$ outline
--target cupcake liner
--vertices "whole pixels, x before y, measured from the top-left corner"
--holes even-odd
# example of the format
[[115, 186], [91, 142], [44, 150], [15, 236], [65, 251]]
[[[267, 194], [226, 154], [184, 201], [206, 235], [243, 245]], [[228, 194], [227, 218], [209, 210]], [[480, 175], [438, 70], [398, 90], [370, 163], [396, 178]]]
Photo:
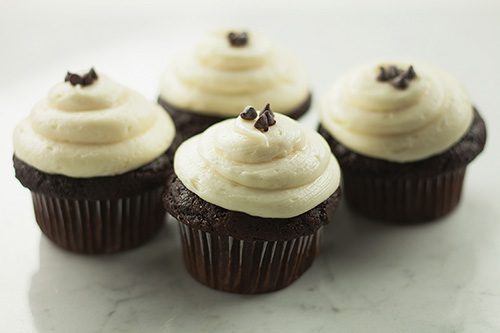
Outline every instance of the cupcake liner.
[[179, 222], [184, 262], [189, 273], [199, 282], [214, 289], [243, 294], [252, 294], [268, 292], [284, 288], [300, 277], [311, 265], [319, 250], [320, 233], [322, 228], [318, 229], [315, 233], [286, 241], [250, 241], [236, 239], [230, 236], [222, 236], [201, 231]]
[[365, 215], [381, 219], [398, 222], [413, 222], [433, 220], [445, 215], [456, 207], [460, 199], [466, 167], [427, 177], [420, 177], [414, 175], [379, 178], [365, 176], [344, 170], [343, 177], [344, 184], [343, 188], [347, 202], [354, 209]]
[[103, 200], [91, 200], [69, 199], [47, 196], [41, 193], [32, 192], [32, 196], [36, 220], [42, 232], [57, 245], [67, 250], [80, 253], [93, 254], [113, 253], [133, 248], [140, 245], [153, 236], [163, 225], [165, 215], [161, 203], [163, 187], [159, 187], [149, 191], [133, 196], [115, 199]]

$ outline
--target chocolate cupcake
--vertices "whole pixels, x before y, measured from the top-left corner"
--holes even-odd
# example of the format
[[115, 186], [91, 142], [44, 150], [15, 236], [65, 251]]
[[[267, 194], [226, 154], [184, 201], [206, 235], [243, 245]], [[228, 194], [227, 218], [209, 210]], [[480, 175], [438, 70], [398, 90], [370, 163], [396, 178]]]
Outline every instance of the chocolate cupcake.
[[410, 222], [433, 220], [445, 215], [454, 209], [459, 201], [467, 165], [483, 150], [486, 140], [485, 124], [479, 113], [472, 105], [462, 86], [448, 74], [432, 66], [420, 64], [384, 64], [359, 69], [340, 79], [327, 96], [322, 107], [319, 131], [325, 138], [339, 161], [343, 174], [343, 188], [347, 202], [355, 210], [370, 217], [389, 221]]
[[153, 236], [163, 224], [164, 214], [161, 203], [161, 197], [168, 174], [172, 172], [172, 143], [176, 132], [172, 120], [161, 108], [135, 92], [114, 82], [105, 76], [92, 70], [85, 74], [68, 73], [64, 82], [59, 83], [52, 88], [47, 96], [35, 105], [30, 115], [17, 126], [14, 133], [14, 165], [17, 178], [23, 185], [31, 190], [36, 220], [43, 233], [57, 245], [70, 251], [93, 254], [118, 252], [140, 245]]
[[251, 32], [223, 30], [209, 33], [192, 49], [182, 54], [173, 61], [161, 78], [159, 102], [171, 115], [178, 131], [182, 137], [188, 138], [201, 132], [216, 122], [237, 116], [242, 107], [246, 105], [263, 105], [270, 101], [275, 111], [285, 114], [292, 118], [297, 119], [309, 109], [311, 102], [311, 94], [302, 67], [285, 52], [273, 46], [264, 36]]
[[210, 127], [204, 132], [184, 142], [177, 150], [174, 161], [175, 174], [171, 175], [164, 198], [164, 206], [179, 222], [185, 264], [190, 274], [198, 281], [212, 288], [231, 292], [250, 294], [268, 292], [284, 288], [301, 276], [310, 266], [318, 253], [321, 230], [331, 217], [339, 201], [340, 195], [340, 169], [327, 144], [320, 135], [284, 115], [272, 113], [268, 105], [259, 115], [254, 108], [248, 107], [239, 117], [223, 121]]

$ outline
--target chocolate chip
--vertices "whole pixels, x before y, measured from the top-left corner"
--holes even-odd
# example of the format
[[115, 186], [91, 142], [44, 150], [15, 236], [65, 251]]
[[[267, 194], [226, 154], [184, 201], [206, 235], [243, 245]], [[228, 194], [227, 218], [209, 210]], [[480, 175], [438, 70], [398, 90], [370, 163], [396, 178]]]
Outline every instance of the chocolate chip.
[[267, 103], [263, 110], [262, 110], [260, 114], [261, 116], [264, 115], [267, 119], [268, 125], [271, 126], [275, 124], [276, 122], [274, 118], [274, 114], [271, 108], [269, 103]]
[[380, 71], [379, 76], [378, 74], [377, 80], [382, 82], [389, 81], [397, 77], [397, 76], [403, 71], [395, 66], [390, 66], [386, 68], [385, 69], [382, 65], [380, 68], [379, 66]]
[[234, 32], [230, 32], [227, 36], [228, 39], [231, 46], [236, 47], [240, 47], [245, 46], [248, 42], [248, 36], [246, 32], [239, 32], [241, 33]]
[[67, 74], [64, 81], [67, 82], [69, 81], [71, 85], [76, 86], [76, 85], [87, 86], [92, 84], [98, 78], [97, 74], [93, 68], [91, 68], [88, 73], [87, 73], [82, 76], [79, 75], [74, 73], [67, 72]]
[[397, 89], [403, 90], [404, 89], [408, 87], [408, 80], [402, 75], [399, 76], [395, 78], [391, 81], [391, 85]]
[[408, 86], [410, 81], [417, 77], [412, 65], [407, 70], [403, 70], [393, 65], [386, 68], [382, 66], [379, 68], [380, 72], [377, 78], [378, 81], [385, 82], [390, 81], [390, 84], [395, 88], [401, 90], [406, 89]]
[[245, 120], [252, 120], [256, 119], [258, 115], [257, 112], [254, 107], [250, 106], [248, 106], [244, 111], [240, 113], [240, 117]]
[[267, 132], [269, 128], [268, 119], [266, 115], [262, 113], [261, 114], [257, 120], [254, 125], [255, 128], [263, 132]]
[[402, 70], [395, 66], [390, 66], [388, 69], [387, 74], [388, 80], [391, 80], [399, 75], [402, 71]]
[[72, 73], [68, 72], [65, 78], [65, 82], [69, 81], [71, 85], [76, 86], [76, 85], [81, 83], [81, 77], [77, 74]]
[[[272, 111], [269, 102], [260, 113], [258, 118], [254, 125], [254, 127], [258, 129], [263, 132], [267, 132], [268, 131], [270, 126], [272, 126], [276, 124], [276, 120], [275, 120], [273, 111]], [[244, 120], [244, 115], [247, 111], [252, 112], [252, 116], [254, 111], [255, 112], [256, 112], [254, 108], [252, 107], [248, 107], [245, 111], [240, 114]], [[254, 119], [256, 118], [251, 118]]]
[[84, 86], [90, 85], [94, 80], [91, 76], [86, 75], [82, 77], [81, 85]]
[[97, 79], [98, 77], [96, 72], [94, 68], [92, 67], [88, 73], [86, 74], [88, 75], [94, 79]]
[[268, 125], [271, 126], [275, 124], [276, 122], [273, 115], [268, 111], [262, 111], [260, 115], [266, 117]]
[[387, 74], [385, 68], [382, 66], [380, 66], [379, 69], [380, 71], [378, 77], [377, 75], [377, 80], [382, 82], [387, 81]]
[[268, 111], [264, 111], [263, 114], [266, 116], [267, 120], [269, 126], [272, 126], [276, 124], [276, 121], [273, 114], [272, 113]]
[[263, 110], [264, 111], [269, 111], [272, 116], [274, 117], [274, 114], [272, 110], [271, 111], [270, 103], [267, 103]]
[[414, 70], [413, 66], [409, 65], [411, 66], [404, 72], [403, 73], [406, 79], [411, 80], [415, 78], [416, 78], [416, 72]]

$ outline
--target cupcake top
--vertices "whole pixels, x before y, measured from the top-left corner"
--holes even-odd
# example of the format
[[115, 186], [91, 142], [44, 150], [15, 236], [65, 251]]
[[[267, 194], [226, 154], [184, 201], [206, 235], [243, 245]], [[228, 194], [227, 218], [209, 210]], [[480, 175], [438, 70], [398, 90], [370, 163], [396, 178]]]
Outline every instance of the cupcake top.
[[118, 175], [145, 165], [160, 156], [168, 149], [174, 138], [175, 130], [172, 120], [159, 106], [148, 101], [138, 93], [114, 82], [105, 76], [92, 70], [85, 74], [76, 74], [68, 73], [64, 82], [58, 83], [49, 91], [48, 95], [34, 106], [30, 115], [17, 126], [14, 132], [14, 152], [18, 158], [37, 169], [50, 174], [59, 174], [71, 177], [83, 178]]
[[274, 47], [265, 37], [253, 32], [247, 32], [223, 30], [209, 33], [192, 49], [176, 58], [162, 77], [160, 87], [160, 97], [175, 107], [189, 110], [195, 113], [226, 117], [237, 116], [236, 110], [240, 110], [243, 105], [264, 105], [267, 101], [271, 101], [274, 109], [279, 112], [284, 113], [290, 112], [306, 100], [310, 94], [303, 70], [287, 53]]
[[420, 160], [443, 152], [459, 141], [469, 128], [473, 119], [473, 107], [461, 84], [444, 71], [428, 65], [403, 63], [383, 63], [360, 68], [341, 78], [333, 87], [325, 98], [321, 112], [321, 124], [340, 142], [353, 151], [371, 157], [396, 162], [408, 162]]
[[324, 139], [316, 132], [281, 114], [274, 114], [268, 105], [259, 115], [254, 108], [249, 107], [236, 118], [226, 120], [212, 126], [202, 133], [186, 141], [178, 148], [174, 160], [174, 171], [185, 187], [206, 201], [229, 210], [247, 213], [254, 216], [270, 218], [287, 218], [297, 216], [315, 207], [327, 199], [339, 188], [340, 172], [338, 164]]

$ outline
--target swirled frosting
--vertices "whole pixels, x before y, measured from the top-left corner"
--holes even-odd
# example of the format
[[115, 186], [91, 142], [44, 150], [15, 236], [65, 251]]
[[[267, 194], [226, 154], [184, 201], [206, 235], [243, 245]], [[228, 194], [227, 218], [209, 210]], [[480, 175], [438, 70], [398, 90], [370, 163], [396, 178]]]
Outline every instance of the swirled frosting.
[[[473, 119], [473, 108], [465, 91], [458, 81], [442, 70], [423, 64], [413, 64], [417, 76], [408, 83], [407, 87], [399, 90], [389, 83], [376, 80], [380, 69], [384, 64], [378, 64], [361, 68], [341, 78], [333, 87], [324, 99], [321, 112], [321, 123], [337, 140], [350, 149], [366, 156], [397, 162], [407, 162], [419, 160], [441, 153], [460, 140], [468, 129]], [[410, 64], [395, 64], [401, 68], [407, 69]]]
[[175, 173], [185, 186], [204, 200], [216, 205], [230, 210], [242, 212], [255, 216], [271, 218], [286, 218], [299, 215], [313, 208], [325, 200], [336, 191], [339, 185], [340, 173], [339, 166], [328, 145], [320, 135], [284, 115], [275, 114], [276, 123], [264, 132], [254, 127], [254, 120], [245, 120], [240, 117], [226, 120], [212, 126], [202, 133], [184, 142], [175, 154], [174, 165]]
[[284, 52], [273, 47], [267, 39], [256, 33], [249, 33], [247, 43], [242, 46], [232, 46], [228, 39], [229, 30], [212, 32], [205, 36], [194, 48], [176, 58], [163, 75], [160, 84], [160, 97], [174, 106], [180, 108], [203, 114], [230, 117], [238, 115], [234, 110], [239, 110], [246, 105], [263, 105], [270, 101], [275, 110], [282, 113], [288, 113], [305, 101], [308, 96], [309, 91], [304, 73], [300, 65]]
[[138, 93], [116, 83], [102, 74], [98, 79], [89, 86], [73, 85], [69, 82], [62, 82], [54, 86], [46, 97], [35, 105], [30, 115], [17, 126], [14, 132], [14, 145], [15, 155], [20, 159], [43, 172], [81, 178], [116, 175], [138, 168], [157, 158], [168, 149], [175, 135], [175, 130], [172, 120], [160, 107], [148, 101]]

